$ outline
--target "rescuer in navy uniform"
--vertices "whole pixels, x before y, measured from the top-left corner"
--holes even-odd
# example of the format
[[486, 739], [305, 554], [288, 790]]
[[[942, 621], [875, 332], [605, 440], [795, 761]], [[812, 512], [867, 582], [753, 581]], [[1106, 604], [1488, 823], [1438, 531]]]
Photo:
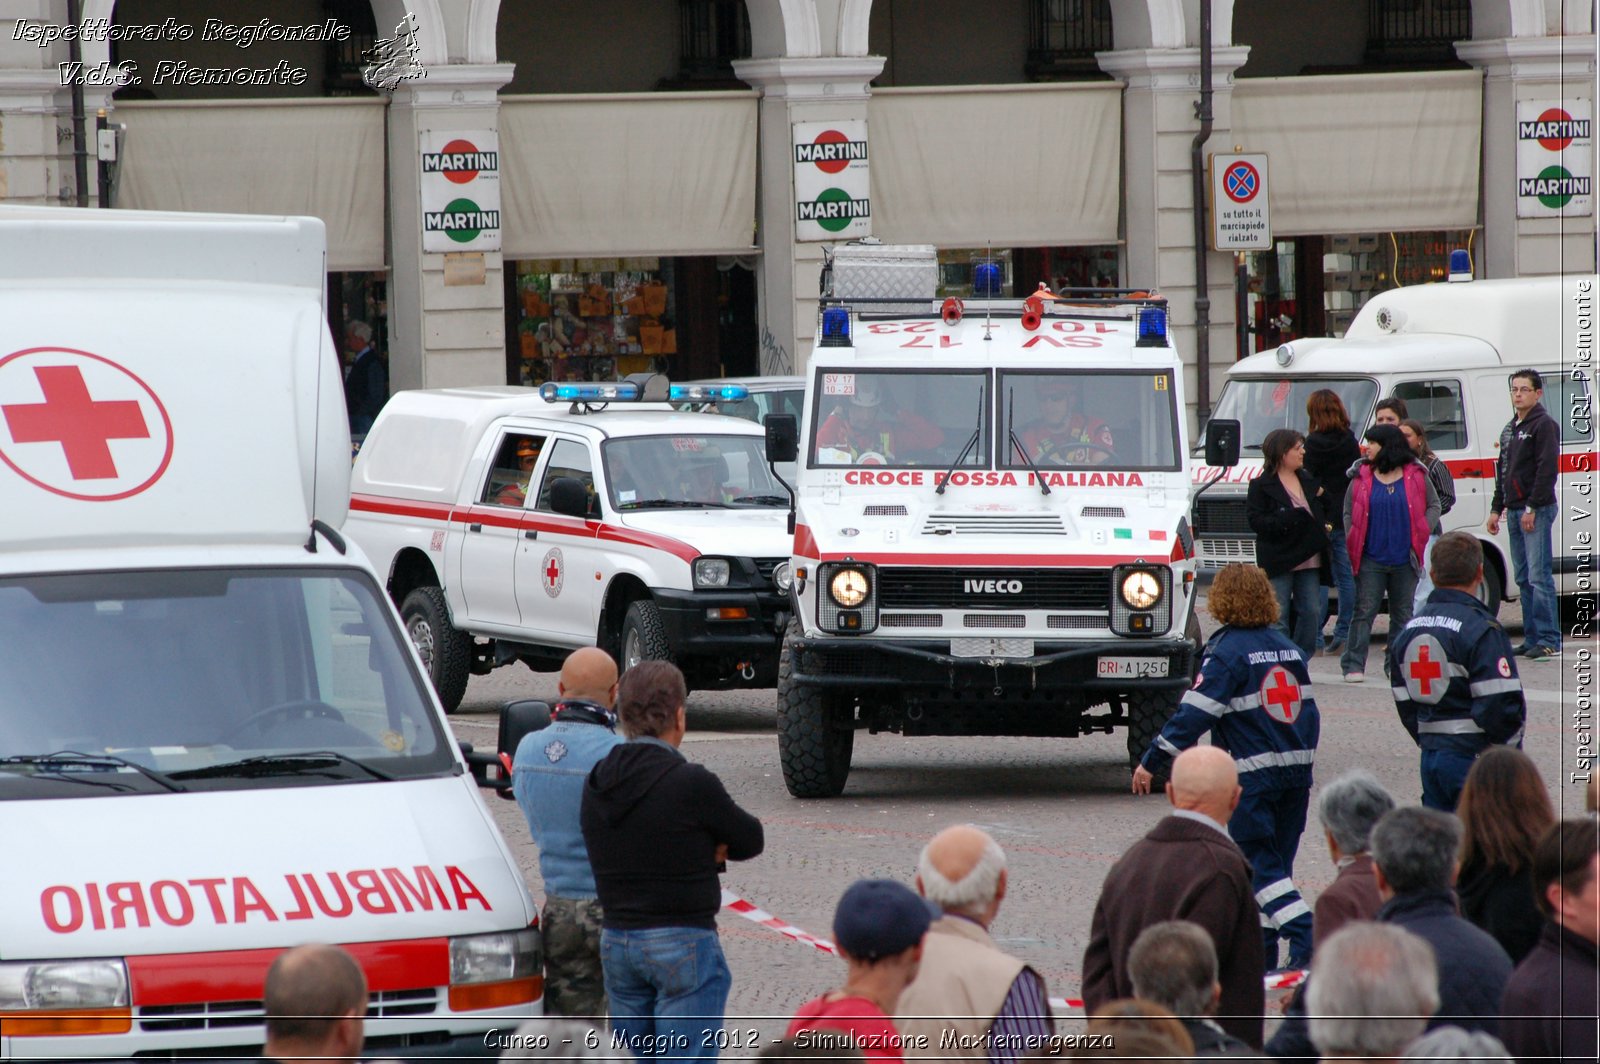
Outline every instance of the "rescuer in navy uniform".
[[1483, 577], [1483, 548], [1476, 537], [1461, 530], [1439, 537], [1430, 559], [1430, 571], [1435, 587], [1422, 609], [1392, 641], [1388, 651], [1392, 690], [1400, 720], [1420, 749], [1422, 800], [1424, 806], [1453, 813], [1473, 761], [1492, 743], [1520, 747], [1526, 718], [1526, 704], [1509, 638], [1475, 593]]
[[1289, 942], [1288, 968], [1307, 967], [1312, 951], [1312, 913], [1290, 877], [1305, 824], [1320, 722], [1303, 653], [1286, 635], [1271, 626], [1278, 620], [1278, 602], [1265, 572], [1256, 566], [1230, 565], [1217, 574], [1208, 600], [1212, 614], [1225, 625], [1207, 640], [1196, 681], [1132, 774], [1133, 793], [1149, 794], [1154, 777], [1169, 772], [1173, 758], [1211, 731], [1213, 743], [1233, 756], [1243, 796], [1228, 823], [1228, 832], [1252, 865], [1254, 893], [1261, 912], [1267, 968], [1276, 968], [1280, 936]]

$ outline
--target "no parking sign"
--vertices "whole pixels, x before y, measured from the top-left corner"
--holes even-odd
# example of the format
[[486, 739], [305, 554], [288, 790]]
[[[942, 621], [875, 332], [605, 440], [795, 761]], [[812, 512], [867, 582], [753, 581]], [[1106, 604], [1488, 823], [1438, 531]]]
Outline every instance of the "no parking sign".
[[1272, 248], [1272, 236], [1268, 212], [1267, 157], [1264, 153], [1240, 154], [1213, 153], [1209, 180], [1213, 251], [1266, 250]]

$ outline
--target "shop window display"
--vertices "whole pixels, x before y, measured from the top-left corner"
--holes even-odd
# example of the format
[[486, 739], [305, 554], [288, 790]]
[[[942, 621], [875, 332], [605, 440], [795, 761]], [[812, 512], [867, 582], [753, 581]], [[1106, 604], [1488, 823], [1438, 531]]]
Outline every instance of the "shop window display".
[[670, 359], [677, 351], [671, 260], [642, 257], [615, 259], [526, 260], [515, 264], [516, 326], [510, 382], [532, 386], [551, 380], [611, 380], [636, 371], [668, 371]]

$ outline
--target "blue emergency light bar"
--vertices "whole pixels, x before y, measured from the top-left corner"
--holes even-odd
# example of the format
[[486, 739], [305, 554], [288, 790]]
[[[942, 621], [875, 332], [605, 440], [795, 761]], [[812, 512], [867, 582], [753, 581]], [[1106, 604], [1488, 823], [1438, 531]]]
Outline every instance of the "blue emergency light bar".
[[1167, 331], [1167, 314], [1164, 307], [1152, 306], [1141, 306], [1137, 312], [1137, 347], [1166, 347]]
[[847, 307], [839, 306], [829, 306], [823, 310], [819, 346], [832, 347], [851, 346], [851, 334], [850, 313]]
[[675, 402], [711, 402], [744, 400], [749, 397], [749, 389], [741, 385], [672, 385], [669, 389], [669, 400]]
[[1473, 279], [1473, 268], [1470, 253], [1465, 249], [1458, 248], [1450, 251], [1448, 261], [1448, 281], [1453, 282], [1469, 281]]
[[539, 395], [545, 402], [582, 402], [639, 401], [641, 393], [639, 386], [631, 382], [595, 383], [569, 382], [565, 383], [547, 382], [539, 387]]
[[973, 272], [973, 293], [975, 298], [997, 298], [1001, 296], [1003, 285], [1003, 268], [1001, 262], [990, 260], [983, 260], [975, 264]]

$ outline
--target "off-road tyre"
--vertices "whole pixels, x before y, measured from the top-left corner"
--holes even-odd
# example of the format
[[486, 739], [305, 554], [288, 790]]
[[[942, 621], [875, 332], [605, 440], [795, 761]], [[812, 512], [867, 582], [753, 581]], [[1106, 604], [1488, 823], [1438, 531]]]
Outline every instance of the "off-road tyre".
[[415, 646], [429, 678], [446, 713], [453, 713], [463, 699], [469, 677], [472, 652], [472, 637], [452, 627], [447, 601], [441, 588], [425, 585], [410, 592], [402, 602], [400, 612], [407, 635]]
[[[1127, 698], [1128, 729], [1127, 734], [1127, 750], [1130, 770], [1137, 767], [1153, 742], [1177, 708], [1181, 694], [1168, 690], [1145, 690], [1135, 692]], [[1197, 617], [1192, 610], [1184, 631], [1185, 638], [1194, 646], [1191, 662], [1190, 679], [1199, 672], [1200, 652], [1204, 645], [1203, 633]], [[1165, 775], [1154, 780], [1157, 785], [1165, 785]]]
[[624, 673], [631, 666], [647, 660], [673, 661], [670, 644], [658, 605], [651, 599], [637, 599], [628, 606], [619, 634], [620, 668]]
[[1497, 617], [1503, 598], [1503, 578], [1499, 568], [1493, 560], [1486, 559], [1483, 568], [1483, 578], [1476, 592], [1476, 596], [1487, 609], [1492, 617]]
[[848, 706], [839, 704], [838, 696], [814, 686], [797, 684], [792, 681], [792, 659], [791, 640], [799, 635], [799, 626], [791, 623], [780, 654], [776, 692], [779, 757], [785, 785], [791, 795], [798, 798], [832, 798], [842, 793], [850, 770], [854, 733]]

